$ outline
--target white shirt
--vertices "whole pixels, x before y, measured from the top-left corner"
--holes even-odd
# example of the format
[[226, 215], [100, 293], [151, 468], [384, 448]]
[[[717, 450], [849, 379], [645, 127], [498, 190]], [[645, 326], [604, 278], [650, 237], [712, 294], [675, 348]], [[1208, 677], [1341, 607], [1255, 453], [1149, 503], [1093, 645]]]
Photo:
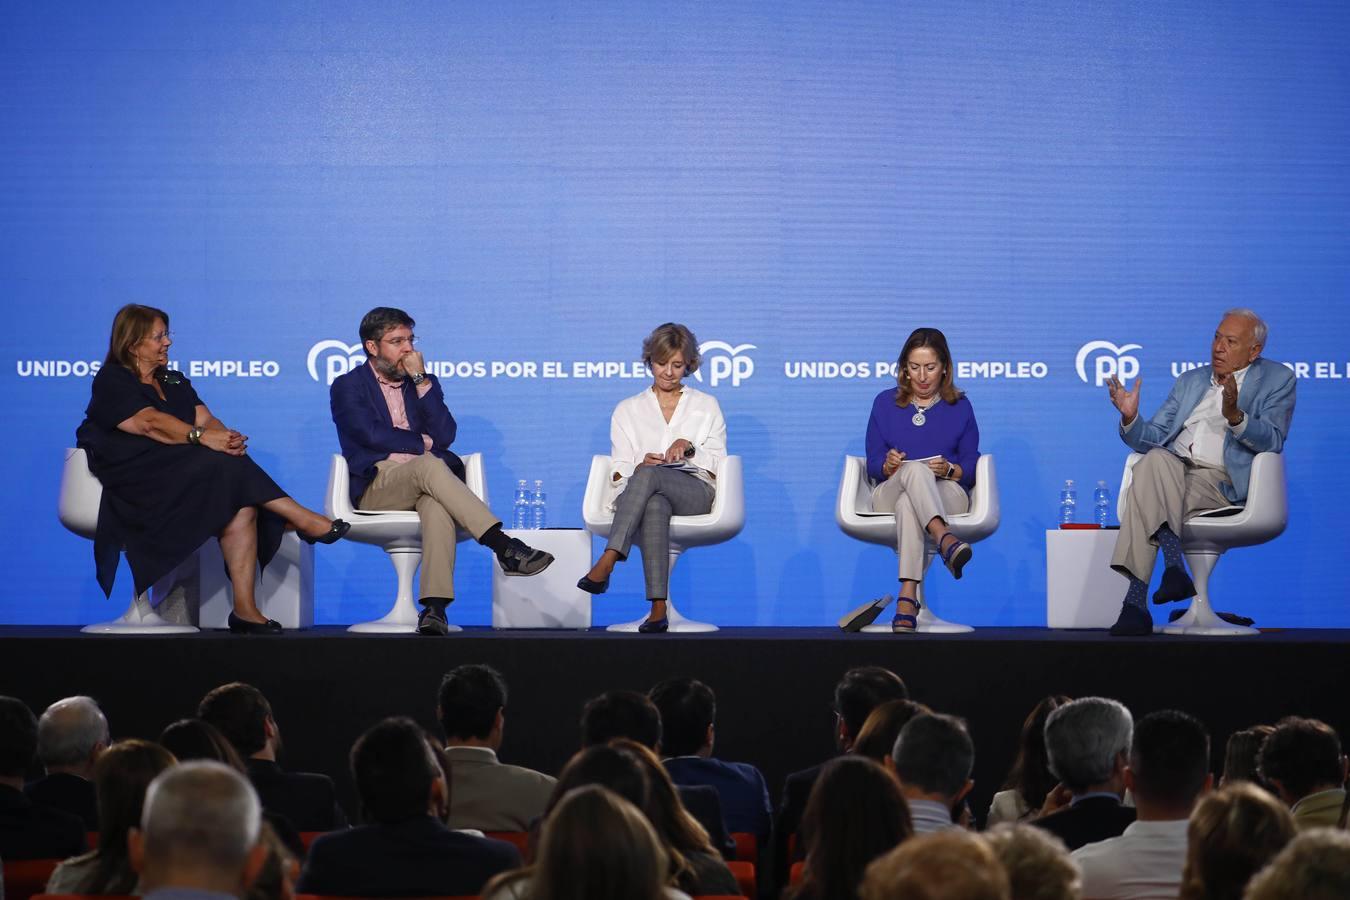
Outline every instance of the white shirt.
[[[684, 384], [675, 410], [669, 422], [664, 419], [654, 388], [649, 388], [618, 403], [611, 418], [611, 452], [613, 471], [622, 477], [618, 482], [611, 481], [611, 502], [626, 485], [626, 481], [647, 453], [664, 453], [678, 438], [688, 440], [696, 449], [690, 463], [715, 477], [726, 454], [726, 425], [720, 406], [715, 397]], [[715, 484], [712, 478], [704, 476], [704, 480]]]
[[[1192, 459], [1196, 464], [1212, 468], [1224, 469], [1223, 453], [1226, 433], [1231, 430], [1239, 438], [1247, 425], [1245, 417], [1237, 427], [1230, 426], [1222, 413], [1223, 387], [1212, 379], [1209, 388], [1183, 424], [1183, 428], [1173, 441], [1173, 450], [1179, 456]], [[1245, 367], [1233, 373], [1238, 391], [1242, 388], [1249, 368]]]
[[908, 801], [913, 829], [915, 834], [925, 834], [939, 831], [952, 830], [960, 827], [952, 821], [950, 809], [938, 802], [920, 799], [912, 799]]
[[1161, 821], [1135, 821], [1118, 837], [1084, 846], [1070, 854], [1082, 869], [1083, 898], [1090, 900], [1175, 900], [1179, 895], [1187, 851], [1187, 819]]

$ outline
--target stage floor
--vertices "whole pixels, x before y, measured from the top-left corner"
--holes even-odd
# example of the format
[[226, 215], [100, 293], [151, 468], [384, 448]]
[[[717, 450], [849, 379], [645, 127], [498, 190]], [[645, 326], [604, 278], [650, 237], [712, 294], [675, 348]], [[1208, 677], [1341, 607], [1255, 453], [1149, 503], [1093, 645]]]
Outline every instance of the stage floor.
[[857, 665], [884, 665], [904, 677], [914, 698], [968, 720], [977, 746], [975, 808], [981, 816], [1011, 763], [1023, 717], [1040, 698], [1051, 693], [1112, 696], [1125, 702], [1137, 716], [1165, 707], [1194, 713], [1211, 728], [1216, 772], [1230, 732], [1291, 714], [1317, 716], [1350, 736], [1350, 630], [1286, 630], [1239, 638], [1152, 637], [1115, 640], [1102, 631], [1053, 631], [1041, 628], [986, 628], [962, 635], [847, 635], [833, 628], [730, 628], [711, 634], [647, 636], [590, 631], [501, 631], [473, 627], [447, 637], [352, 635], [340, 627], [321, 627], [276, 638], [245, 638], [218, 632], [166, 637], [82, 635], [75, 627], [0, 626], [0, 693], [21, 697], [37, 712], [62, 695], [91, 694], [105, 707], [115, 737], [154, 737], [168, 722], [192, 714], [205, 691], [229, 680], [249, 681], [267, 693], [285, 738], [287, 766], [329, 773], [337, 779], [345, 804], [355, 810], [345, 757], [356, 735], [385, 715], [408, 715], [437, 732], [434, 712], [439, 679], [451, 667], [468, 662], [490, 663], [502, 671], [511, 686], [503, 760], [555, 773], [578, 746], [580, 708], [588, 698], [615, 687], [645, 691], [662, 678], [690, 674], [710, 684], [718, 694], [717, 755], [762, 767], [776, 799], [786, 773], [816, 763], [833, 752], [832, 688], [844, 670]]

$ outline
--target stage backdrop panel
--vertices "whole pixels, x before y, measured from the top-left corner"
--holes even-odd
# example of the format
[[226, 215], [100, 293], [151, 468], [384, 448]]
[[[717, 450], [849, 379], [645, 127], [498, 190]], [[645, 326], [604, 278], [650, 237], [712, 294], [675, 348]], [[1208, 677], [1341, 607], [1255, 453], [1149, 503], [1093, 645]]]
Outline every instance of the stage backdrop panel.
[[[953, 4], [949, 3], [78, 3], [8, 2], [0, 16], [0, 287], [6, 312], [0, 387], [12, 467], [0, 490], [5, 519], [0, 622], [83, 623], [119, 613], [131, 588], [125, 568], [110, 602], [95, 587], [90, 544], [63, 531], [54, 515], [63, 447], [71, 446], [116, 308], [139, 300], [171, 311], [175, 360], [219, 418], [249, 434], [255, 457], [300, 501], [319, 507], [335, 442], [327, 385], [354, 361], [359, 317], [374, 304], [407, 308], [460, 427], [456, 450], [484, 452], [493, 508], [506, 519], [516, 478], [544, 479], [551, 525], [577, 526], [590, 454], [607, 452], [609, 410], [648, 383], [637, 362], [644, 334], [667, 319], [690, 324], [705, 346], [698, 387], [716, 393], [727, 415], [731, 451], [745, 457], [748, 523], [736, 541], [688, 553], [671, 586], [684, 612], [727, 625], [814, 625], [896, 585], [892, 554], [843, 537], [832, 515], [844, 455], [861, 453], [871, 398], [894, 383], [889, 367], [912, 327], [945, 329], [1001, 479], [1003, 520], [957, 585], [937, 569], [929, 594], [945, 615], [981, 626], [1044, 623], [1044, 530], [1055, 522], [1060, 483], [1076, 478], [1082, 519], [1098, 478], [1116, 491], [1125, 454], [1102, 380], [1111, 373], [1143, 377], [1143, 408], [1156, 410], [1177, 373], [1203, 360], [1223, 309], [1250, 305], [1272, 324], [1267, 356], [1296, 366], [1299, 398], [1287, 452], [1292, 524], [1274, 544], [1230, 553], [1213, 579], [1218, 602], [1274, 626], [1350, 626], [1337, 523], [1345, 516], [1350, 246], [1350, 99], [1345, 62], [1350, 10], [1344, 3]], [[392, 570], [378, 549], [339, 544], [316, 553], [317, 621], [340, 624], [378, 616], [392, 598]], [[456, 622], [490, 622], [488, 555], [466, 547], [459, 562]], [[636, 559], [595, 606], [597, 624], [635, 617], [643, 603]]]

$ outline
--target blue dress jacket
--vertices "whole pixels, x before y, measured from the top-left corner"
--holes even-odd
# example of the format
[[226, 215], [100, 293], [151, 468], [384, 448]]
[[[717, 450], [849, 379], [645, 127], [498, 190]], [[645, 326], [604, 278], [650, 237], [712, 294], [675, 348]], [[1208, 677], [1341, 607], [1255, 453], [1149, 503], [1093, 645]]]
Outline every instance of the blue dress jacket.
[[365, 363], [336, 379], [330, 389], [330, 405], [342, 452], [349, 465], [351, 502], [355, 505], [376, 475], [375, 465], [393, 453], [421, 454], [426, 452], [422, 434], [430, 436], [433, 445], [430, 452], [444, 461], [454, 474], [463, 481], [466, 473], [461, 459], [449, 449], [456, 436], [457, 425], [446, 405], [442, 389], [434, 375], [427, 376], [432, 386], [425, 396], [419, 398], [416, 389], [407, 378], [403, 380], [402, 389], [410, 429], [395, 428], [378, 381], [369, 364]]

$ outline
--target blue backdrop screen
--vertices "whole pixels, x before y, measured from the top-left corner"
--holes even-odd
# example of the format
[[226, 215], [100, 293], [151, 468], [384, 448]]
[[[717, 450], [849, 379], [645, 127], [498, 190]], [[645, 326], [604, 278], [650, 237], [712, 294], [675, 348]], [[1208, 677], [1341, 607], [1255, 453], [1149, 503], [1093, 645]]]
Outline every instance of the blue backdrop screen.
[[[516, 478], [544, 479], [552, 524], [577, 526], [590, 454], [606, 451], [611, 407], [643, 386], [639, 342], [655, 323], [685, 321], [706, 345], [703, 383], [727, 413], [731, 451], [745, 457], [747, 525], [736, 541], [690, 553], [674, 575], [673, 593], [692, 616], [731, 625], [822, 625], [865, 597], [894, 589], [893, 556], [843, 536], [832, 515], [844, 455], [861, 453], [867, 413], [905, 336], [918, 324], [943, 328], [1001, 476], [1003, 520], [959, 585], [940, 584], [945, 613], [981, 626], [1045, 623], [1045, 529], [1054, 523], [1061, 481], [1117, 486], [1125, 452], [1100, 377], [1138, 369], [1149, 414], [1186, 364], [1204, 361], [1222, 310], [1250, 305], [1272, 325], [1266, 356], [1296, 366], [1299, 401], [1287, 450], [1292, 524], [1275, 543], [1230, 554], [1215, 572], [1216, 594], [1240, 597], [1265, 626], [1350, 626], [1345, 567], [1330, 565], [1330, 529], [1346, 499], [1350, 178], [1349, 6], [1343, 3], [468, 3], [7, 3], [0, 13], [0, 289], [6, 313], [2, 399], [15, 468], [0, 488], [6, 523], [0, 622], [81, 623], [120, 612], [131, 586], [124, 568], [111, 602], [95, 586], [90, 544], [62, 530], [54, 515], [63, 448], [72, 444], [115, 309], [135, 300], [172, 313], [174, 358], [218, 417], [251, 435], [255, 456], [298, 500], [319, 507], [335, 442], [327, 383], [350, 364], [360, 315], [376, 304], [407, 308], [461, 427], [456, 449], [484, 452], [494, 509], [505, 517]], [[378, 549], [340, 544], [317, 553], [318, 621], [343, 624], [380, 615], [392, 594], [392, 572]], [[457, 621], [490, 621], [488, 555], [468, 549], [459, 560]], [[598, 623], [632, 618], [642, 598], [639, 566], [628, 565], [595, 615]]]

